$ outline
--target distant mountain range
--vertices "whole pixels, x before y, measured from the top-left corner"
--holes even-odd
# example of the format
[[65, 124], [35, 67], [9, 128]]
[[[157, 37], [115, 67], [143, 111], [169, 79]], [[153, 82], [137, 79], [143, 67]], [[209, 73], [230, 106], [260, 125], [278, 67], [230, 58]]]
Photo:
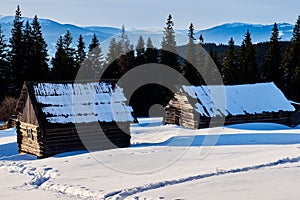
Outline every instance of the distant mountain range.
[[[102, 44], [103, 51], [106, 52], [111, 38], [115, 35], [120, 33], [120, 28], [95, 26], [83, 27], [70, 24], [62, 24], [49, 19], [38, 19], [42, 27], [43, 35], [48, 45], [49, 55], [52, 56], [55, 52], [55, 45], [59, 36], [63, 34], [68, 30], [70, 31], [74, 39], [73, 40], [74, 46], [76, 45], [79, 35], [82, 34], [87, 46], [90, 42], [93, 34], [95, 33]], [[272, 25], [249, 24], [243, 23], [227, 23], [204, 30], [196, 31], [196, 38], [198, 38], [200, 34], [202, 34], [205, 42], [210, 43], [223, 44], [227, 44], [230, 38], [233, 37], [237, 45], [241, 44], [245, 33], [248, 29], [251, 33], [253, 43], [268, 41], [271, 35]], [[129, 38], [132, 44], [136, 45], [137, 42], [140, 35], [144, 37], [145, 43], [148, 37], [151, 37], [154, 45], [159, 47], [163, 36], [163, 28], [135, 28], [126, 30]], [[279, 23], [278, 27], [280, 31], [281, 41], [289, 41], [292, 37], [293, 25], [286, 23]], [[0, 16], [1, 27], [7, 39], [10, 37], [14, 16]], [[182, 45], [187, 43], [187, 30], [176, 30], [176, 40], [178, 45]], [[32, 22], [32, 18], [24, 18], [24, 21], [28, 20]]]
[[[273, 24], [269, 25], [253, 24], [239, 23], [228, 23], [217, 26], [204, 30], [202, 30], [197, 33], [198, 35], [203, 34], [204, 40], [207, 42], [213, 42], [218, 44], [222, 43], [223, 44], [227, 44], [231, 37], [233, 37], [236, 44], [241, 44], [244, 38], [245, 33], [248, 29], [250, 31], [253, 43], [257, 43], [262, 42], [269, 41], [272, 32]], [[280, 33], [281, 41], [287, 41], [291, 40], [294, 26], [290, 24], [286, 23], [278, 23], [278, 28]]]

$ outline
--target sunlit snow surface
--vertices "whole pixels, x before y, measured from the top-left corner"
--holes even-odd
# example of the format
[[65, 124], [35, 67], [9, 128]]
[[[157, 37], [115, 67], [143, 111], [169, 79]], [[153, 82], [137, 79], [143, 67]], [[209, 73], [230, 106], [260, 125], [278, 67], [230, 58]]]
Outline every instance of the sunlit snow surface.
[[[198, 137], [205, 137], [208, 132], [207, 129], [193, 130], [172, 125], [162, 126], [162, 118], [141, 118], [139, 124], [131, 124], [132, 140], [132, 147], [123, 149], [117, 149], [90, 153], [85, 151], [77, 151], [60, 154], [49, 158], [38, 160], [32, 155], [18, 155], [15, 129], [11, 129], [0, 131], [0, 181], [5, 184], [0, 184], [0, 199], [48, 200], [59, 199], [178, 199], [197, 199], [201, 198], [214, 200], [223, 199], [280, 199], [298, 199], [299, 195], [300, 175], [300, 127], [291, 128], [283, 125], [267, 123], [258, 123], [234, 125], [222, 128], [219, 142], [216, 147], [201, 146], [201, 142], [197, 141], [189, 147], [188, 142]], [[200, 157], [200, 152], [204, 149], [212, 149], [206, 157]], [[231, 144], [222, 144], [222, 137]], [[212, 128], [209, 133], [213, 133], [218, 128]]]

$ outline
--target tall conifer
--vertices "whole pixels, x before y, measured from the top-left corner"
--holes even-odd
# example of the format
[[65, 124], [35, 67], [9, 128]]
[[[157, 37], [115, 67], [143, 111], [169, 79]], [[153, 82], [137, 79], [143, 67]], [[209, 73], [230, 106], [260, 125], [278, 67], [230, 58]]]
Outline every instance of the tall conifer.
[[49, 68], [48, 63], [49, 59], [48, 58], [47, 45], [42, 33], [42, 28], [38, 20], [38, 16], [37, 18], [36, 14], [31, 24], [32, 30], [31, 34], [32, 38], [32, 43], [33, 43], [31, 48], [33, 57], [32, 58], [32, 64], [34, 68], [34, 73], [33, 80], [47, 80], [49, 77]]
[[9, 45], [10, 49], [9, 54], [9, 74], [8, 87], [9, 95], [18, 96], [20, 92], [24, 79], [25, 66], [24, 61], [25, 61], [24, 54], [23, 49], [24, 51], [23, 34], [23, 21], [20, 7], [18, 4], [16, 11], [15, 10], [15, 15], [11, 32], [11, 37], [9, 40]]
[[281, 53], [279, 39], [280, 41], [279, 32], [279, 31], [276, 23], [275, 22], [272, 31], [272, 35], [271, 35], [269, 48], [265, 63], [264, 76], [265, 80], [268, 81], [273, 81], [278, 87], [282, 88], [282, 82], [281, 63]]
[[174, 23], [171, 15], [169, 15], [167, 19], [166, 26], [165, 28], [164, 26], [164, 34], [163, 39], [161, 43], [161, 46], [162, 48], [160, 52], [160, 62], [177, 70], [180, 71], [179, 66], [178, 56], [177, 53], [176, 44], [174, 27]]
[[189, 27], [188, 33], [188, 37], [189, 41], [187, 45], [186, 58], [183, 63], [182, 69], [182, 73], [184, 76], [191, 84], [196, 85], [197, 85], [204, 82], [201, 81], [201, 77], [200, 75], [196, 69], [197, 61], [197, 47], [195, 43], [194, 32], [194, 27], [192, 23], [191, 23]]
[[84, 43], [82, 35], [80, 34], [77, 42], [76, 55], [76, 63], [78, 66], [79, 67], [86, 57], [85, 47], [85, 43]]
[[94, 34], [92, 38], [92, 39], [91, 43], [90, 43], [88, 48], [89, 52], [93, 50], [95, 47], [99, 46], [99, 41], [96, 34]]
[[100, 44], [98, 39], [96, 35], [94, 34], [93, 38], [89, 46], [89, 49], [86, 60], [85, 61], [86, 69], [90, 70], [89, 75], [91, 79], [101, 78], [98, 76], [103, 73], [102, 71], [104, 62], [104, 58]]
[[76, 55], [75, 50], [72, 46], [72, 41], [73, 39], [71, 34], [69, 30], [67, 30], [67, 32], [63, 35], [65, 36], [60, 36], [57, 42], [56, 47], [56, 51], [55, 55], [52, 59], [52, 64], [53, 68], [52, 71], [53, 79], [58, 80], [74, 80], [77, 74], [78, 68], [75, 61], [75, 57]]
[[150, 37], [148, 37], [146, 45], [145, 56], [145, 63], [158, 63], [159, 58], [159, 54], [157, 48], [155, 48]]
[[145, 44], [144, 40], [142, 36], [140, 36], [137, 44], [135, 49], [136, 51], [136, 63], [137, 67], [139, 65], [141, 65], [145, 63]]
[[236, 84], [237, 78], [237, 72], [236, 74], [237, 68], [236, 52], [235, 49], [234, 42], [233, 38], [231, 38], [228, 44], [228, 47], [225, 53], [225, 57], [222, 64], [221, 75], [222, 73], [223, 82], [230, 85], [232, 84]]
[[239, 63], [238, 67], [239, 79], [239, 83], [243, 84], [248, 83], [256, 83], [258, 70], [256, 60], [256, 55], [254, 47], [251, 40], [251, 35], [249, 31], [250, 30], [247, 30], [239, 52], [238, 59]]
[[7, 70], [8, 72], [7, 52], [7, 46], [4, 34], [3, 33], [1, 26], [1, 23], [0, 26], [0, 92], [0, 102], [1, 102], [7, 93], [7, 85], [8, 75]]
[[300, 81], [300, 16], [298, 16], [298, 18], [295, 24], [293, 31], [293, 35], [291, 47], [287, 53], [285, 55], [285, 67], [284, 65], [285, 71], [285, 84], [287, 91], [288, 97], [294, 99], [298, 101], [300, 100], [300, 93], [299, 89]]

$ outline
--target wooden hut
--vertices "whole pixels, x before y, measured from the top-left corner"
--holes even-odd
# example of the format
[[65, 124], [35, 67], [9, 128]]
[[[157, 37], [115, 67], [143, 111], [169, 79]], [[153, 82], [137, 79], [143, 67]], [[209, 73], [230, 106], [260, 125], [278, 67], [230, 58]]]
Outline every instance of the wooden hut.
[[130, 146], [130, 132], [129, 127], [131, 121], [135, 120], [132, 114], [132, 108], [125, 104], [126, 99], [121, 88], [117, 86], [113, 87], [111, 83], [105, 82], [63, 83], [47, 83], [25, 82], [23, 86], [16, 110], [18, 114], [17, 121], [17, 137], [19, 152], [33, 154], [40, 158], [47, 157], [64, 152], [84, 149], [95, 150], [109, 149], [113, 148]]
[[[176, 124], [184, 127], [196, 129], [216, 126], [220, 126], [232, 124], [256, 122], [273, 122], [293, 126], [297, 124], [297, 122], [290, 119], [295, 110], [294, 106], [286, 98], [282, 92], [277, 88], [275, 84], [271, 82], [272, 83], [247, 84], [243, 85], [221, 86], [182, 86], [166, 107], [165, 112], [164, 124]], [[214, 100], [212, 97], [212, 90], [214, 93]], [[221, 104], [215, 101], [224, 101]], [[218, 92], [219, 91], [220, 95], [218, 98]]]

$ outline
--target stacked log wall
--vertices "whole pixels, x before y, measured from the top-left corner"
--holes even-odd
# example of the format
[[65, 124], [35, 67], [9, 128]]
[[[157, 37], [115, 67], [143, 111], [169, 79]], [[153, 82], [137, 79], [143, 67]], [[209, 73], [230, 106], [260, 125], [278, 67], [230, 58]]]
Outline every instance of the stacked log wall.
[[19, 153], [27, 153], [35, 155], [39, 157], [41, 157], [43, 154], [42, 147], [43, 143], [41, 135], [41, 131], [39, 127], [35, 125], [30, 124], [23, 122], [17, 122], [17, 127], [16, 125], [17, 133], [17, 137], [18, 149]]
[[180, 93], [175, 95], [175, 96], [170, 102], [166, 108], [166, 115], [164, 120], [164, 124], [174, 124], [189, 128], [193, 128], [193, 129], [197, 128], [197, 122], [194, 117], [198, 115], [196, 114], [190, 102], [192, 100], [187, 98], [188, 97], [184, 93]]
[[177, 97], [180, 107], [180, 125], [187, 128], [193, 128], [191, 129], [197, 128], [197, 122], [195, 119], [196, 115], [197, 116], [191, 104], [195, 104], [195, 102], [189, 102], [193, 100], [194, 99], [188, 99], [186, 94], [184, 93], [180, 93]]
[[300, 104], [297, 103], [296, 105], [296, 103], [292, 105], [295, 107], [296, 111], [291, 114], [291, 126], [294, 126], [292, 127], [299, 125], [300, 125]]
[[219, 127], [225, 125], [239, 124], [246, 123], [253, 123], [257, 122], [258, 123], [274, 123], [286, 125], [288, 126], [292, 126], [291, 119], [292, 112], [285, 112], [281, 111], [279, 112], [267, 112], [260, 114], [249, 114], [233, 116], [229, 116], [225, 117], [225, 120], [217, 117], [213, 119], [209, 118], [201, 117], [198, 123], [198, 128]]
[[[47, 157], [66, 152], [80, 150], [86, 150], [86, 149], [94, 151], [99, 150], [104, 150], [116, 148], [129, 147], [130, 145], [130, 137], [129, 122], [119, 124], [121, 128], [118, 127], [116, 123], [110, 122], [112, 123], [93, 123], [79, 124], [77, 128], [71, 123], [70, 126], [62, 125], [61, 127], [57, 126], [49, 126], [41, 131], [39, 127], [29, 124], [23, 122], [19, 122], [17, 127], [19, 150], [20, 153], [27, 153], [35, 155], [40, 158]], [[28, 128], [32, 128], [32, 132], [33, 138], [28, 137], [28, 133], [27, 132]], [[80, 136], [77, 131], [78, 127], [80, 131]]]
[[177, 121], [175, 120], [180, 118], [180, 106], [177, 98], [174, 97], [174, 98], [170, 100], [169, 104], [166, 106], [165, 111], [165, 116], [163, 120], [165, 125], [168, 124], [174, 124], [179, 125], [179, 121]]

